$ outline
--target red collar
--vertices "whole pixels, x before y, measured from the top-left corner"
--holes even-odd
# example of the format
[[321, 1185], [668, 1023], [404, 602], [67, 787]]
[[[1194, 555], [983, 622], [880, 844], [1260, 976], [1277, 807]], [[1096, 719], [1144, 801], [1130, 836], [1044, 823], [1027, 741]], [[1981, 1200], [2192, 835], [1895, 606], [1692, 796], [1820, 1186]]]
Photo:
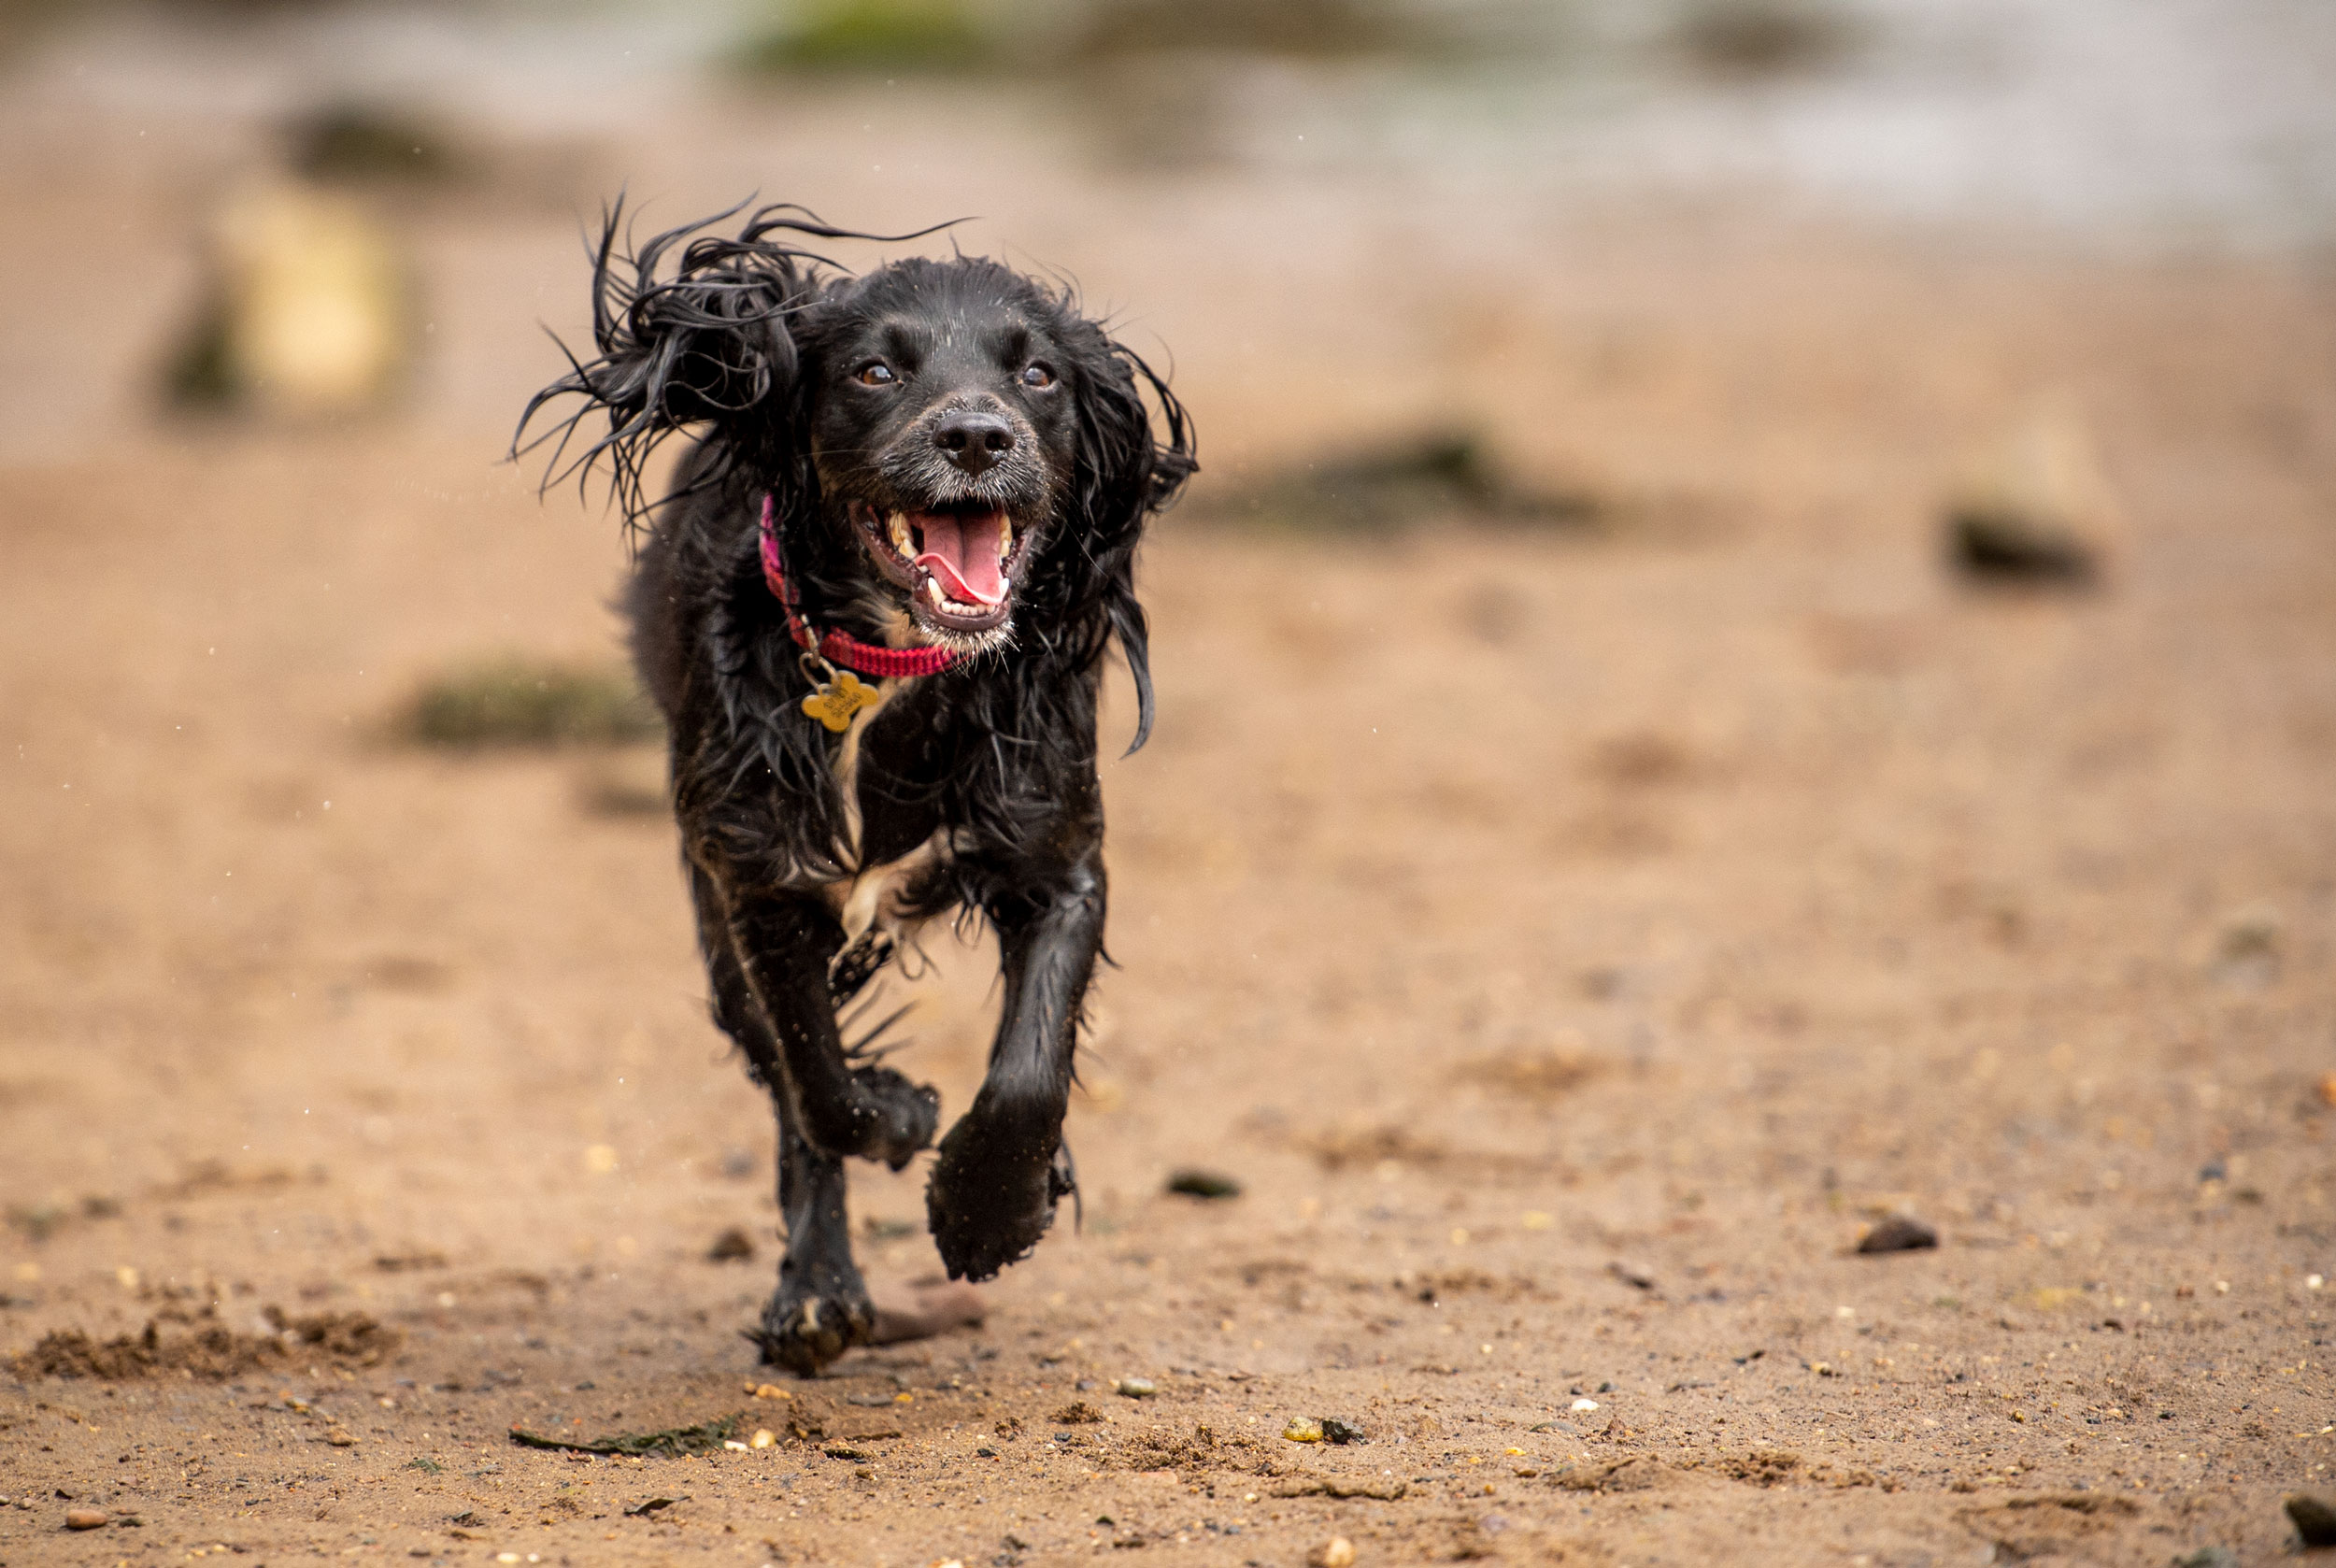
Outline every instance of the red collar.
[[760, 556], [764, 580], [784, 609], [791, 635], [799, 646], [858, 674], [882, 678], [932, 676], [956, 665], [961, 656], [950, 649], [931, 646], [901, 649], [869, 644], [837, 631], [812, 628], [800, 612], [797, 596], [782, 572], [772, 498], [767, 492], [762, 502]]

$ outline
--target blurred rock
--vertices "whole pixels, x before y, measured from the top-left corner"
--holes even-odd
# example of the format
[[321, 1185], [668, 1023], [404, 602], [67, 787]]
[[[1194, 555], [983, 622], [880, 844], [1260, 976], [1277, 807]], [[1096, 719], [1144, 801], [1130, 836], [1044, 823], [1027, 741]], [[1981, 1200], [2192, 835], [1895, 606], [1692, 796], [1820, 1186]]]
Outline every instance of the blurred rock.
[[2287, 1496], [2284, 1503], [2285, 1511], [2295, 1526], [2304, 1547], [2310, 1548], [2336, 1547], [2336, 1505], [2325, 1497], [2298, 1491]]
[[1236, 495], [1203, 499], [1198, 507], [1245, 524], [1305, 532], [1387, 534], [1425, 523], [1456, 520], [1511, 526], [1579, 527], [1597, 521], [1606, 507], [1592, 494], [1536, 489], [1517, 479], [1482, 442], [1463, 433], [1430, 432], [1389, 435], [1375, 446], [1293, 467]]
[[1198, 1168], [1185, 1168], [1175, 1172], [1165, 1185], [1169, 1193], [1208, 1200], [1219, 1200], [1238, 1197], [1243, 1190], [1239, 1181], [1223, 1174]]
[[1944, 510], [1950, 559], [1965, 575], [1986, 579], [2072, 586], [2094, 583], [2105, 574], [2123, 544], [2124, 520], [2088, 426], [2075, 411], [2056, 403], [2044, 405], [1976, 454], [1952, 487]]
[[1938, 1233], [1933, 1227], [1916, 1218], [1903, 1214], [1890, 1216], [1876, 1223], [1859, 1243], [1855, 1251], [1869, 1255], [1936, 1248], [1939, 1242]]
[[662, 719], [627, 668], [580, 666], [506, 654], [455, 667], [423, 682], [394, 723], [404, 736], [426, 745], [469, 748], [494, 746], [610, 746], [649, 740], [662, 734]]
[[249, 186], [226, 202], [213, 225], [208, 290], [194, 324], [169, 370], [169, 392], [183, 406], [248, 408], [277, 417], [307, 418], [361, 412], [377, 406], [393, 395], [411, 360], [415, 335], [410, 268], [394, 239], [355, 198], [292, 181]]
[[433, 119], [420, 112], [359, 102], [335, 103], [292, 121], [286, 128], [288, 162], [303, 176], [317, 180], [444, 182], [462, 177], [472, 161], [458, 146], [454, 137]]
[[1845, 13], [1804, 0], [1702, 0], [1688, 9], [1674, 32], [1673, 44], [1688, 65], [1708, 76], [1728, 78], [1770, 78], [1811, 72], [1841, 63], [1860, 40], [1860, 28]]

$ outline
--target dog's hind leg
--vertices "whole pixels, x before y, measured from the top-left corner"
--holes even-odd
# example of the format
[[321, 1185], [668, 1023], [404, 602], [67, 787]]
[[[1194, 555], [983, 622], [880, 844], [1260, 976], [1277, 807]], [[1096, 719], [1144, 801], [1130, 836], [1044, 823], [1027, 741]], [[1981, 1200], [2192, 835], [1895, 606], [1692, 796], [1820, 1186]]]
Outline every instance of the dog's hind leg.
[[952, 1277], [986, 1280], [1033, 1249], [1053, 1222], [1057, 1201], [1076, 1189], [1060, 1131], [1068, 1102], [1081, 1005], [1102, 941], [1107, 893], [1099, 844], [1071, 865], [1051, 891], [996, 901], [987, 911], [999, 934], [1005, 998], [986, 1078], [973, 1105], [943, 1141], [928, 1188], [928, 1217], [935, 1243]]
[[797, 1124], [776, 1044], [738, 962], [718, 893], [703, 872], [692, 873], [704, 953], [713, 991], [713, 1019], [745, 1052], [751, 1075], [770, 1092], [777, 1120], [777, 1192], [787, 1241], [776, 1287], [755, 1334], [764, 1362], [811, 1376], [853, 1346], [868, 1342], [876, 1314], [851, 1254], [845, 1173], [841, 1157], [820, 1151], [805, 1137]]

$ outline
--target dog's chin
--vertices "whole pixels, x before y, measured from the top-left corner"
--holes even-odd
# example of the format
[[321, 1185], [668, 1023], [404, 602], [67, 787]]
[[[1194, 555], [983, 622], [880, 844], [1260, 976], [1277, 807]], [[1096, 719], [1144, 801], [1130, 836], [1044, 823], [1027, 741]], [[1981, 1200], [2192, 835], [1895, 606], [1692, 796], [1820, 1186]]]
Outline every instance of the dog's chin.
[[906, 603], [906, 618], [913, 626], [917, 639], [928, 645], [942, 648], [967, 658], [1001, 649], [1012, 643], [1011, 604], [989, 625], [978, 630], [965, 630], [951, 626], [913, 600]]
[[884, 509], [856, 499], [848, 506], [854, 534], [888, 585], [895, 591], [907, 620], [920, 641], [968, 655], [990, 651], [1010, 641], [1016, 579], [1029, 553], [1032, 530], [1009, 508], [998, 506], [960, 505], [928, 510]]

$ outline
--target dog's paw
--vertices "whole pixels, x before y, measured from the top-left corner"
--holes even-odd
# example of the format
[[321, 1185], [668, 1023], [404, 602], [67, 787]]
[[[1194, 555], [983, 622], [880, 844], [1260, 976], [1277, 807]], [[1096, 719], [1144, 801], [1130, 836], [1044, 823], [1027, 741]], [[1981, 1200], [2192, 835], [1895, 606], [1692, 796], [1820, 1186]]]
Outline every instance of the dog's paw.
[[1052, 1226], [1059, 1199], [1076, 1190], [1058, 1129], [1049, 1125], [1043, 1133], [1003, 1127], [977, 1104], [944, 1138], [928, 1187], [928, 1216], [933, 1237], [950, 1276], [978, 1282], [994, 1277], [1002, 1269], [1028, 1255]]
[[853, 1347], [870, 1342], [876, 1323], [876, 1311], [863, 1291], [797, 1295], [784, 1289], [766, 1306], [758, 1338], [763, 1364], [776, 1365], [804, 1377], [814, 1376]]
[[856, 1152], [865, 1158], [880, 1160], [896, 1171], [905, 1166], [914, 1156], [931, 1145], [937, 1128], [940, 1105], [938, 1091], [929, 1085], [918, 1085], [896, 1071], [877, 1064], [856, 1067], [852, 1075], [857, 1089], [875, 1108], [874, 1126]]

